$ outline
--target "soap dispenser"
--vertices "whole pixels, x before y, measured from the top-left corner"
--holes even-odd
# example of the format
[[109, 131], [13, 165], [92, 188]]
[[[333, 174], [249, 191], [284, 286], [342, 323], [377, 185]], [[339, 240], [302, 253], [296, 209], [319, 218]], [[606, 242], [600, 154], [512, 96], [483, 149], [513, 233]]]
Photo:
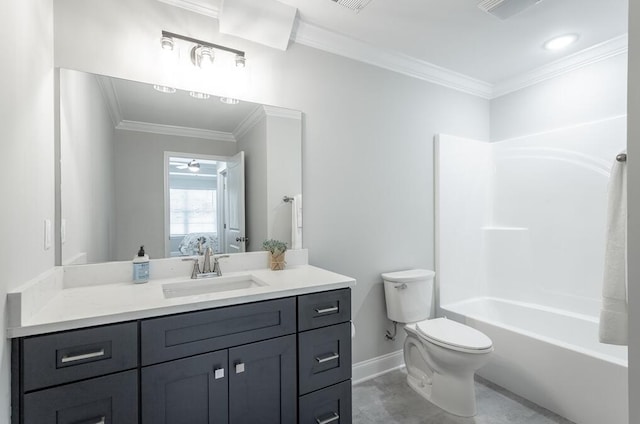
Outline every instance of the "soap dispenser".
[[144, 246], [140, 246], [137, 256], [133, 258], [133, 283], [143, 283], [148, 282], [149, 276], [149, 257], [145, 253]]

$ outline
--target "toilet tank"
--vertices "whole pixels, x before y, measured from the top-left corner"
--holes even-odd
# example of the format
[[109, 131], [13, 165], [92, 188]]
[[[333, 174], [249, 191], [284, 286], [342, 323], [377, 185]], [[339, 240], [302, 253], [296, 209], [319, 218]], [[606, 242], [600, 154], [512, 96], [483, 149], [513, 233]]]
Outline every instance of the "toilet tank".
[[390, 320], [402, 323], [409, 323], [421, 321], [431, 316], [435, 272], [430, 270], [418, 269], [386, 273], [382, 274], [384, 284], [387, 315]]

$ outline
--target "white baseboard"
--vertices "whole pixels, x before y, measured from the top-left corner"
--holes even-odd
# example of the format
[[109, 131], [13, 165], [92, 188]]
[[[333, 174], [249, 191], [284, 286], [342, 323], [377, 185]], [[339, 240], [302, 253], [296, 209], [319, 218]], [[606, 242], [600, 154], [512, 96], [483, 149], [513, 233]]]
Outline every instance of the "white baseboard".
[[404, 358], [402, 349], [398, 351], [353, 364], [352, 369], [352, 384], [357, 384], [374, 378], [402, 367], [404, 366]]

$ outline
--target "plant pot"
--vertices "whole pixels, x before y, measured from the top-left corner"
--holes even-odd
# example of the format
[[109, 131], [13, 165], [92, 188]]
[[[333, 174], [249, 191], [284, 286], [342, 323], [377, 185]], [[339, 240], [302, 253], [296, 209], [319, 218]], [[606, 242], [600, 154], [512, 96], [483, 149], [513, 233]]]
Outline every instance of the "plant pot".
[[281, 252], [273, 253], [269, 252], [270, 262], [270, 269], [273, 270], [284, 270], [286, 264], [285, 257], [285, 252]]

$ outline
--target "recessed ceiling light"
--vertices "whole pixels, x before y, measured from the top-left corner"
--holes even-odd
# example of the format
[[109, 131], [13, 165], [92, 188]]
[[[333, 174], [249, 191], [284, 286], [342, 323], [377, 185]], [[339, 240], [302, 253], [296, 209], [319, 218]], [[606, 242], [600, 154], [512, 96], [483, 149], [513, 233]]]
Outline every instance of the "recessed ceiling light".
[[225, 97], [221, 97], [220, 100], [221, 102], [226, 104], [233, 105], [237, 104], [240, 102], [239, 100], [235, 98]]
[[189, 93], [191, 97], [202, 100], [205, 100], [210, 98], [210, 95], [206, 93], [196, 92], [192, 91]]
[[544, 47], [545, 49], [554, 51], [563, 49], [576, 42], [578, 38], [578, 34], [564, 34], [566, 35], [559, 36], [551, 39], [544, 43]]
[[159, 85], [153, 85], [153, 88], [158, 91], [163, 93], [172, 94], [176, 92], [176, 89], [172, 87], [165, 86]]

